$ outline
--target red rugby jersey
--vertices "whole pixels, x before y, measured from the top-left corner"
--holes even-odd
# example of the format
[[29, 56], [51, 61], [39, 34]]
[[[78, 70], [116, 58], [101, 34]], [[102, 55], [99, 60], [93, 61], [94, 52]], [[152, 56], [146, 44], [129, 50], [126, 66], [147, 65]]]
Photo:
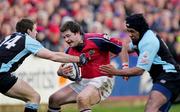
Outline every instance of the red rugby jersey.
[[85, 53], [90, 56], [90, 60], [87, 64], [82, 66], [81, 68], [81, 72], [82, 78], [92, 78], [101, 76], [105, 76], [104, 75], [100, 73], [99, 68], [100, 65], [109, 64], [110, 62], [110, 56], [109, 52], [111, 52], [115, 54], [119, 54], [121, 51], [122, 45], [121, 47], [122, 43], [120, 40], [114, 38], [108, 39], [105, 34], [95, 33], [86, 33], [88, 34], [84, 34], [84, 45], [81, 51], [78, 50], [78, 49], [70, 47], [67, 51], [68, 54], [79, 56], [81, 53]]

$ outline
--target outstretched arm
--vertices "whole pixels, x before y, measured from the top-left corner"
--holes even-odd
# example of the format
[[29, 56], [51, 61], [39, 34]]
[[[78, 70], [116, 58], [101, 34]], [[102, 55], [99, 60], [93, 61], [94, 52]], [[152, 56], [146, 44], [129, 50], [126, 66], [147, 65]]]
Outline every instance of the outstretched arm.
[[121, 70], [116, 69], [113, 65], [107, 64], [109, 65], [103, 65], [99, 67], [101, 68], [99, 68], [101, 72], [101, 73], [109, 75], [125, 76], [135, 76], [143, 74], [144, 70], [138, 67], [129, 68], [125, 69], [119, 69]]
[[[74, 56], [66, 54], [63, 52], [54, 52], [49, 50], [45, 48], [44, 48], [40, 50], [39, 51], [36, 55], [37, 56], [44, 59], [48, 59], [56, 62], [61, 62], [65, 63], [72, 62], [81, 62], [82, 64], [81, 60], [82, 61], [78, 56]], [[82, 60], [85, 61], [87, 60]]]
[[123, 76], [123, 79], [128, 80], [128, 77], [133, 76], [139, 75], [143, 74], [144, 70], [144, 69], [137, 67], [129, 68], [128, 65], [129, 57], [128, 59], [129, 55], [128, 57], [128, 52], [127, 48], [129, 48], [124, 46], [123, 45], [121, 53], [119, 55], [121, 59], [123, 67], [121, 67], [123, 68], [119, 70], [114, 67], [114, 66], [110, 64], [106, 65], [101, 65], [99, 68], [101, 72], [101, 73], [109, 75], [112, 75]]

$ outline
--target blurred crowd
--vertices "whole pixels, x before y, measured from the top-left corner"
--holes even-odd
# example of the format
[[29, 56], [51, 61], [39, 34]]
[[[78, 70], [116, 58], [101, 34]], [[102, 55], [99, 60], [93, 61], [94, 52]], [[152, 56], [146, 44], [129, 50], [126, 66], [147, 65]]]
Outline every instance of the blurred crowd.
[[151, 28], [152, 29], [157, 32], [157, 34], [161, 36], [168, 45], [176, 60], [180, 63], [180, 0], [0, 0], [0, 40], [6, 36], [10, 34], [15, 31], [15, 26], [17, 21], [22, 18], [29, 18], [37, 22], [37, 29], [38, 33], [37, 38], [45, 47], [54, 51], [63, 51], [67, 46], [61, 37], [60, 26], [65, 22], [71, 20], [77, 21], [81, 25], [84, 32], [92, 32], [105, 33], [109, 34], [114, 37], [121, 38], [119, 39], [127, 38], [128, 36], [125, 30], [124, 21], [127, 16], [134, 13], [143, 13], [145, 16]]

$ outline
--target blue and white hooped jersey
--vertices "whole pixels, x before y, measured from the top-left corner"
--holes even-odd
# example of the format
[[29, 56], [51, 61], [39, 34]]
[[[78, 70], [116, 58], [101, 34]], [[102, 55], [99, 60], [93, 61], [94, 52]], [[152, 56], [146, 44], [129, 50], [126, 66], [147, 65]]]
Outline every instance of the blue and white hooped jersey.
[[163, 40], [158, 36], [150, 30], [148, 30], [144, 35], [140, 41], [138, 45], [138, 49], [139, 53], [138, 61], [136, 66], [150, 72], [151, 75], [158, 75], [163, 72], [175, 72], [179, 71], [178, 65], [177, 64], [173, 58], [173, 57], [170, 52], [167, 46]]
[[34, 55], [42, 48], [44, 48], [39, 42], [28, 35], [24, 33], [22, 33], [16, 32], [18, 33], [13, 33], [13, 34], [4, 38], [0, 43], [0, 73], [5, 72], [12, 72], [14, 71], [21, 65], [25, 58], [31, 54], [35, 54]]

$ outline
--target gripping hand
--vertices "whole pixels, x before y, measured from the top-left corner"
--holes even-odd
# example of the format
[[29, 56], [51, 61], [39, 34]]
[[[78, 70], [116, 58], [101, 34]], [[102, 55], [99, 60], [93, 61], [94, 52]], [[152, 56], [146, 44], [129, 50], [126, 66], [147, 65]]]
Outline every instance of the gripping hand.
[[89, 58], [85, 55], [87, 54], [83, 53], [79, 56], [80, 60], [78, 64], [80, 66], [85, 65], [89, 60]]

